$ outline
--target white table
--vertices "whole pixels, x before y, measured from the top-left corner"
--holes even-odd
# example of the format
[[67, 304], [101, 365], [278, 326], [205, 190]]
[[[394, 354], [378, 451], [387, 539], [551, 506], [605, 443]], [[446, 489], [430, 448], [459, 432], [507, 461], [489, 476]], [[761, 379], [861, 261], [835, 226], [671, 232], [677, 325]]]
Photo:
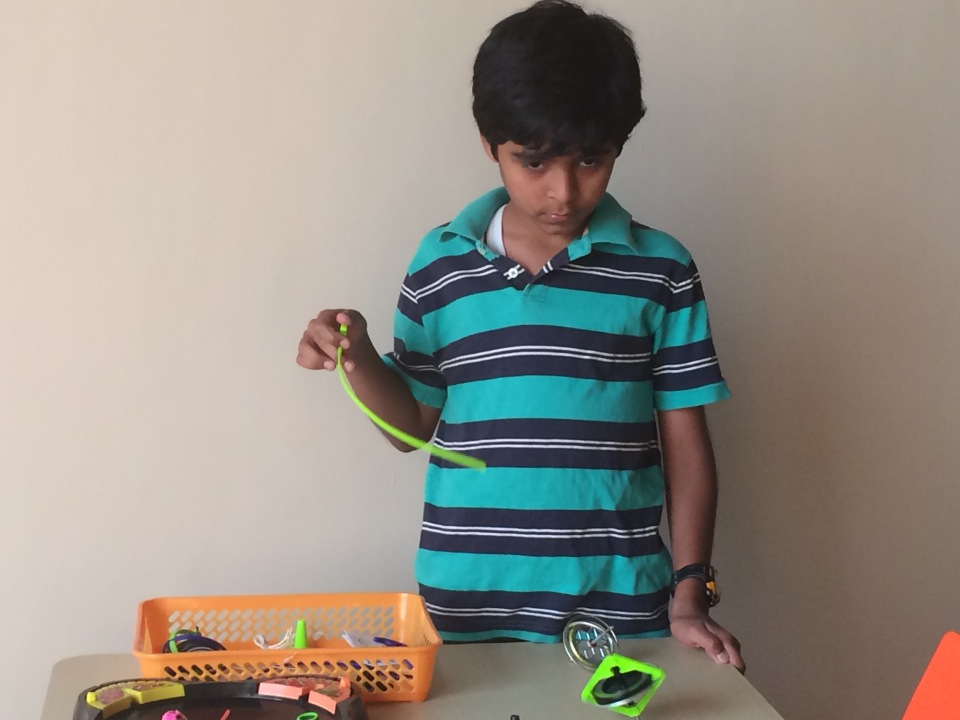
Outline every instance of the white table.
[[[590, 677], [590, 673], [569, 661], [560, 645], [508, 643], [440, 646], [429, 696], [423, 703], [388, 702], [368, 704], [369, 720], [507, 720], [516, 713], [523, 720], [615, 720], [624, 716], [580, 702], [580, 693]], [[620, 654], [660, 666], [666, 671], [666, 679], [641, 716], [641, 720], [784, 720], [742, 676], [730, 666], [717, 666], [701, 652], [685, 648], [672, 639], [620, 641]], [[70, 720], [78, 694], [90, 686], [141, 676], [138, 664], [132, 654], [75, 656], [58, 662], [53, 668], [41, 720]]]

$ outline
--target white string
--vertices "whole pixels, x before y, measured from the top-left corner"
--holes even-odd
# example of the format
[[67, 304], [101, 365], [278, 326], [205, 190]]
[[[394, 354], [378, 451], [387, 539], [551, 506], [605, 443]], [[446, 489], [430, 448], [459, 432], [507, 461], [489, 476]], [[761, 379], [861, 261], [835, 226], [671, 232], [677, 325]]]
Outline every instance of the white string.
[[294, 628], [288, 628], [284, 636], [277, 642], [273, 644], [268, 644], [262, 634], [258, 634], [253, 637], [253, 641], [258, 648], [266, 650], [273, 650], [287, 648], [293, 646], [294, 638]]

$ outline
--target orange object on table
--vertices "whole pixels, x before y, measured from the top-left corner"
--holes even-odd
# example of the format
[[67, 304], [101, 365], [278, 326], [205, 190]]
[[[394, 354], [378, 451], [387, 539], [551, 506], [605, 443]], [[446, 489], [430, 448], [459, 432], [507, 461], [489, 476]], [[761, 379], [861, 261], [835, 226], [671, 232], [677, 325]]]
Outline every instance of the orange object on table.
[[[365, 702], [424, 700], [429, 692], [437, 649], [442, 642], [428, 614], [422, 596], [408, 593], [330, 593], [322, 594], [182, 597], [148, 599], [139, 604], [133, 650], [144, 676], [180, 681], [238, 681], [253, 678], [265, 680], [300, 675], [345, 676], [357, 684]], [[182, 627], [197, 628], [200, 634], [220, 643], [226, 649], [198, 652], [162, 652], [171, 632]], [[262, 649], [255, 644], [254, 636], [279, 637], [303, 619], [306, 648]], [[355, 636], [384, 637], [398, 642], [398, 646], [351, 647], [343, 638], [344, 632]]]
[[905, 712], [902, 720], [956, 720], [960, 715], [960, 633], [949, 632], [944, 635], [923, 675]]

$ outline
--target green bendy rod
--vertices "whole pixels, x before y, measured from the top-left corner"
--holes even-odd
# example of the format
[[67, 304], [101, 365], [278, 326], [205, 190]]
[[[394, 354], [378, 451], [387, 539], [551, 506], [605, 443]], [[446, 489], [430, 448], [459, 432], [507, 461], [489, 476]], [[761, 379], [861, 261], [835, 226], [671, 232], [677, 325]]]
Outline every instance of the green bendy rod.
[[[411, 435], [388, 423], [373, 412], [358, 397], [348, 381], [342, 362], [343, 347], [338, 347], [337, 354], [337, 368], [341, 383], [350, 398], [370, 420], [385, 432], [416, 449], [422, 449], [441, 459], [472, 469], [485, 470], [487, 465], [484, 461], [464, 454], [439, 447], [430, 442], [424, 441]], [[346, 337], [348, 327], [344, 324], [340, 324], [340, 333]]]

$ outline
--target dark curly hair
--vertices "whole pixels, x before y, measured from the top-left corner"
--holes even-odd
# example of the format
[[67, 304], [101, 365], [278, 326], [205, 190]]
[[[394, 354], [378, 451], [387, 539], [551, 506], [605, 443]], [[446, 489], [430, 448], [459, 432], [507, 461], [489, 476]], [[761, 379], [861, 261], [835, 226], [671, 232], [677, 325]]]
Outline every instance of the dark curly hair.
[[612, 148], [619, 152], [646, 110], [642, 98], [642, 82], [636, 50], [629, 31], [613, 19], [600, 14], [585, 12], [579, 5], [563, 0], [543, 0], [497, 23], [479, 49], [473, 69], [473, 112], [480, 132], [493, 148], [508, 141], [554, 156], [579, 151], [587, 154], [602, 153]]

